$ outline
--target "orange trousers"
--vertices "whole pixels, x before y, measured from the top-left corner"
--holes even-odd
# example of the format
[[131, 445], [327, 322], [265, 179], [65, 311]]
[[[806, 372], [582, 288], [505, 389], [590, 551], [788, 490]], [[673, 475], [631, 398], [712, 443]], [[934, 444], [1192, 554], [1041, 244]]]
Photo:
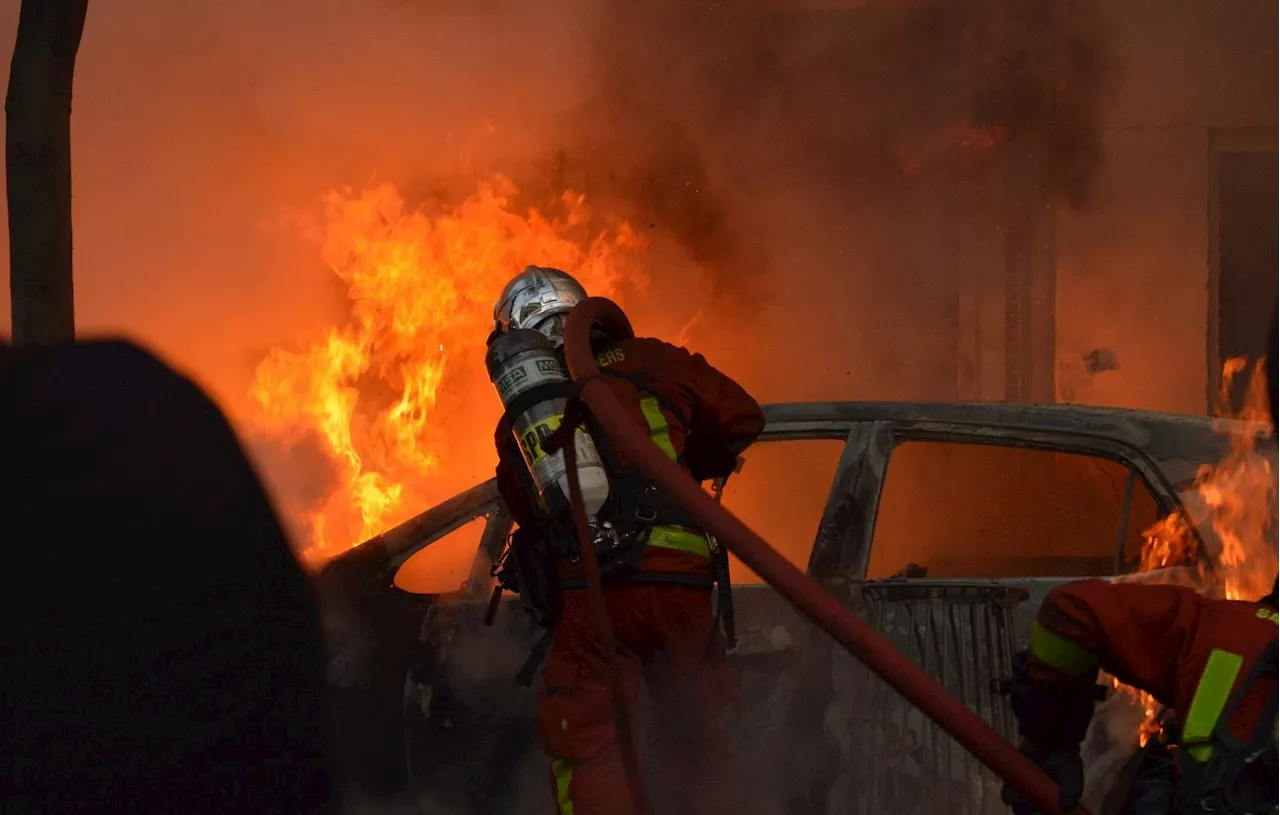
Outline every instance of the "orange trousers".
[[[642, 679], [652, 702], [650, 752], [655, 783], [645, 786], [659, 794], [665, 805], [661, 811], [689, 815], [716, 815], [742, 812], [736, 805], [731, 751], [718, 717], [735, 693], [721, 636], [714, 626], [710, 589], [672, 584], [633, 584], [605, 586], [606, 603], [619, 650], [618, 661], [626, 698], [633, 712]], [[621, 755], [605, 655], [591, 618], [586, 591], [565, 591], [538, 704], [539, 731], [551, 762], [552, 789], [560, 815], [635, 815]]]

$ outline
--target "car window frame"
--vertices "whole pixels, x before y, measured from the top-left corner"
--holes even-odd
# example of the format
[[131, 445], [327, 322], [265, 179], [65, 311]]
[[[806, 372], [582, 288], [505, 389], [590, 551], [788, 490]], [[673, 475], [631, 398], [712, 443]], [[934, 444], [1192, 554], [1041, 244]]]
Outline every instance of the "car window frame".
[[[938, 422], [913, 422], [908, 425], [888, 420], [880, 424], [889, 425], [890, 440], [878, 464], [873, 503], [869, 509], [855, 560], [847, 565], [852, 567], [846, 576], [860, 582], [866, 581], [878, 512], [888, 465], [895, 448], [908, 441], [978, 444], [1090, 456], [1113, 461], [1141, 477], [1157, 503], [1162, 518], [1182, 508], [1182, 501], [1157, 464], [1137, 447], [1109, 438], [1047, 430], [1011, 429], [981, 425], [963, 425]], [[1192, 527], [1191, 533], [1196, 536], [1198, 551], [1205, 550], [1199, 531]], [[1118, 543], [1118, 557], [1123, 558], [1123, 536]]]

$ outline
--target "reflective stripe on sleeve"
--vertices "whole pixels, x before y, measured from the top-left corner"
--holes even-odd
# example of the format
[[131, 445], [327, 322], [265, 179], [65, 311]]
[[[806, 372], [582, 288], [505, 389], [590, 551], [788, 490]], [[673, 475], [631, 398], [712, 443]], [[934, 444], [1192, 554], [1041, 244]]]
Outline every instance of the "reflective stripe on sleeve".
[[1071, 677], [1078, 677], [1083, 675], [1097, 664], [1097, 656], [1086, 648], [1050, 630], [1036, 621], [1032, 627], [1030, 642], [1030, 655], [1042, 663]]
[[657, 399], [653, 397], [646, 397], [641, 400], [640, 404], [643, 414], [650, 429], [650, 438], [672, 462], [677, 460], [677, 455], [670, 438], [669, 425]]

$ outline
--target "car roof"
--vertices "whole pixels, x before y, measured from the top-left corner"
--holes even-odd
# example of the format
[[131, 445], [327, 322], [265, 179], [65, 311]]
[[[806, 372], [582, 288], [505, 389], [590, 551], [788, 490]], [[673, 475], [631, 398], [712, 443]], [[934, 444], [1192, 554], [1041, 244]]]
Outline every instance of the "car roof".
[[1242, 421], [1123, 408], [1059, 404], [1034, 404], [995, 402], [811, 402], [765, 404], [766, 438], [796, 438], [848, 432], [854, 423], [888, 421], [904, 432], [942, 428], [965, 430], [997, 440], [1003, 434], [1043, 434], [1077, 438], [1090, 437], [1124, 444], [1140, 450], [1153, 460], [1176, 487], [1190, 482], [1201, 465], [1218, 461], [1227, 453], [1231, 428], [1248, 426]]

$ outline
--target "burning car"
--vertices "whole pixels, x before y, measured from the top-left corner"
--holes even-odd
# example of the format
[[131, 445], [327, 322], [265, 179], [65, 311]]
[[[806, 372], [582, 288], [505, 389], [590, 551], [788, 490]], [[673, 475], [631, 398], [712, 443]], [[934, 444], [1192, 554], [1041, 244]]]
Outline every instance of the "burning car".
[[[1273, 467], [1256, 452], [1259, 424], [1121, 409], [1003, 404], [841, 402], [767, 405], [767, 428], [726, 491], [725, 504], [1010, 740], [1016, 733], [1002, 690], [1013, 652], [1026, 642], [1038, 603], [1052, 585], [1084, 577], [1149, 580], [1152, 568], [1165, 580], [1201, 580], [1210, 573], [1228, 593], [1251, 591], [1248, 568], [1231, 573], [1239, 522], [1265, 524], [1214, 490], [1215, 464], [1240, 458], [1234, 474], [1262, 472], [1261, 485], [1274, 484]], [[512, 597], [501, 602], [491, 627], [483, 623], [493, 582], [489, 571], [513, 526], [492, 481], [481, 484], [333, 559], [318, 575], [334, 647], [330, 671], [336, 739], [346, 771], [361, 786], [383, 792], [426, 790], [432, 802], [458, 812], [541, 812], [547, 790], [533, 719], [535, 691], [513, 681], [540, 632]], [[736, 562], [733, 581], [739, 642], [732, 658], [743, 693], [731, 719], [742, 780], [763, 812], [861, 813], [1002, 812], [998, 782], [963, 750], [803, 619], [770, 588]], [[1135, 719], [1095, 726], [1085, 750], [1103, 757], [1089, 790], [1098, 812], [1120, 758], [1135, 748], [1143, 718], [1140, 705]], [[451, 587], [421, 587], [408, 578], [420, 560], [429, 566], [432, 547], [473, 547], [472, 567]], [[1269, 582], [1274, 571], [1274, 559], [1254, 570]]]

